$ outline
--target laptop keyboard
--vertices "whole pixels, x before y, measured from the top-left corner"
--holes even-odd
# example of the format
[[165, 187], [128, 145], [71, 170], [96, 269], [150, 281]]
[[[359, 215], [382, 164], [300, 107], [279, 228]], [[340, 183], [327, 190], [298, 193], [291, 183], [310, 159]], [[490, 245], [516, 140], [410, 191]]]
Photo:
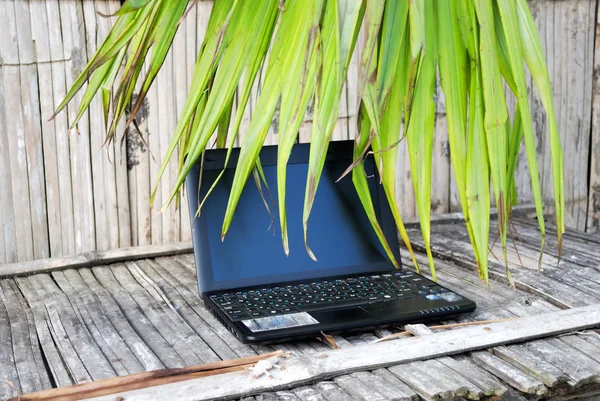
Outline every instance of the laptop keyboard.
[[321, 280], [308, 283], [294, 284], [215, 294], [208, 296], [216, 305], [234, 321], [249, 319], [321, 309], [325, 309], [392, 301], [417, 297], [426, 297], [431, 300], [440, 299], [439, 294], [449, 291], [431, 281], [411, 272], [398, 272], [389, 274], [377, 274], [329, 280]]

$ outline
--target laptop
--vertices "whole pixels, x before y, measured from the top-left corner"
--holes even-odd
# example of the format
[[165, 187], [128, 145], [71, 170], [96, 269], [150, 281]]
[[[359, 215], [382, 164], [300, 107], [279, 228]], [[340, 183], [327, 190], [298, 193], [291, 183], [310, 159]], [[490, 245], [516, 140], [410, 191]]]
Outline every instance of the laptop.
[[[353, 160], [353, 141], [339, 141], [330, 144], [308, 226], [308, 242], [317, 260], [310, 259], [304, 247], [302, 216], [309, 157], [309, 144], [295, 144], [287, 168], [287, 192], [286, 201], [290, 256], [284, 254], [276, 205], [277, 193], [277, 146], [265, 146], [259, 154], [268, 188], [264, 186], [261, 193], [252, 177], [246, 182], [227, 236], [221, 242], [221, 229], [239, 152], [234, 150], [227, 168], [196, 218], [197, 206], [223, 169], [226, 153], [224, 149], [206, 150], [199, 191], [200, 162], [193, 168], [187, 178], [186, 184], [192, 222], [192, 234], [200, 295], [211, 312], [243, 343], [270, 343], [314, 336], [321, 332], [336, 333], [445, 318], [475, 309], [476, 303], [413, 272], [395, 268], [387, 257], [366, 216], [349, 175], [335, 183]], [[364, 165], [377, 218], [396, 259], [400, 263], [398, 234], [377, 171], [373, 157], [368, 157]]]

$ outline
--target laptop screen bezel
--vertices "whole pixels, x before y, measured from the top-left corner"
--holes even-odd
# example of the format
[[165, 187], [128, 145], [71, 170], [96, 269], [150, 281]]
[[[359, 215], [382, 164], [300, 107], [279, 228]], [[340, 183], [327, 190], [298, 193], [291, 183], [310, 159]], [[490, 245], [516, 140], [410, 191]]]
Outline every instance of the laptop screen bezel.
[[[207, 224], [205, 213], [201, 213], [199, 217], [195, 217], [198, 203], [198, 186], [201, 164], [198, 160], [186, 178], [186, 190], [190, 212], [193, 244], [198, 276], [199, 294], [220, 290], [229, 290], [266, 284], [263, 277], [222, 281], [214, 281], [210, 246], [206, 228]], [[377, 219], [397, 261], [400, 265], [399, 243], [398, 236], [393, 217], [382, 185], [379, 184], [379, 177], [375, 178], [376, 185], [369, 186]], [[393, 264], [387, 258], [379, 263], [308, 271], [299, 273], [277, 275], [277, 282], [285, 282], [325, 278], [350, 274], [378, 272], [393, 269]], [[354, 140], [330, 142], [325, 162], [338, 161], [347, 161], [349, 166], [353, 160]], [[222, 171], [225, 165], [227, 150], [223, 149], [206, 150], [203, 165], [204, 171], [216, 170]], [[309, 160], [310, 143], [294, 145], [288, 164], [306, 164]], [[262, 167], [277, 166], [277, 146], [264, 146], [260, 153]], [[227, 168], [232, 169], [237, 165], [240, 149], [235, 147], [232, 152]]]

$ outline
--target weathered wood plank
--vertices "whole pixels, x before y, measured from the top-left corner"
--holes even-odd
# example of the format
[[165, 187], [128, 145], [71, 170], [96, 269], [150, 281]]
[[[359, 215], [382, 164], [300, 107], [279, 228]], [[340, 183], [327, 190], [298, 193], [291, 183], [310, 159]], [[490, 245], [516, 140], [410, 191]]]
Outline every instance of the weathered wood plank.
[[[106, 165], [110, 166], [108, 157], [114, 160], [113, 152], [103, 146], [104, 140], [102, 132], [103, 122], [103, 115], [100, 97], [95, 97], [92, 101], [88, 110], [90, 155], [92, 188], [93, 188], [93, 211], [95, 223], [95, 234], [96, 238], [95, 249], [102, 250], [118, 247], [118, 243], [114, 242], [115, 230], [118, 237], [118, 223], [116, 219], [116, 210], [109, 203], [114, 193], [114, 185], [110, 185], [112, 180]], [[82, 3], [83, 7], [83, 21], [85, 29], [85, 59], [91, 59], [97, 47], [96, 39], [100, 35], [94, 1], [87, 1]], [[108, 11], [104, 6], [98, 7], [98, 11], [108, 15]], [[114, 184], [114, 172], [112, 178]]]
[[536, 353], [530, 352], [526, 346], [516, 345], [508, 347], [498, 347], [494, 348], [493, 353], [500, 358], [509, 363], [519, 368], [528, 374], [538, 379], [548, 387], [554, 387], [561, 383], [568, 381], [568, 376], [553, 364], [543, 359]]
[[[126, 146], [119, 146], [119, 140], [125, 133], [125, 122], [122, 118], [116, 127], [117, 140], [109, 144], [104, 145], [104, 126], [102, 106], [100, 98], [96, 97], [89, 106], [92, 150], [92, 159], [93, 171], [100, 179], [98, 184], [94, 181], [94, 190], [102, 190], [99, 201], [95, 196], [95, 208], [96, 215], [100, 214], [105, 227], [101, 227], [106, 234], [104, 241], [108, 244], [108, 248], [114, 248], [132, 245], [131, 241], [129, 192], [127, 174], [128, 165], [126, 154]], [[87, 7], [84, 7], [86, 18], [87, 53], [89, 59], [107, 35], [117, 18], [107, 18], [99, 16], [96, 11], [109, 15], [116, 12], [118, 4], [114, 1], [86, 2]], [[100, 231], [97, 227], [97, 249], [107, 249], [100, 246]]]
[[399, 379], [387, 369], [383, 368], [379, 368], [371, 372], [376, 376], [386, 381], [382, 384], [392, 385], [396, 390], [400, 391], [405, 395], [402, 397], [406, 397], [411, 400], [414, 401], [418, 400], [418, 396], [415, 391]]
[[312, 353], [316, 352], [314, 348], [306, 342], [304, 341], [297, 341], [299, 342], [294, 342], [293, 344], [297, 349], [300, 354], [311, 353]]
[[[69, 150], [72, 188], [73, 206], [75, 252], [79, 253], [93, 250], [96, 246], [95, 237], [95, 231], [94, 208], [89, 134], [89, 115], [87, 110], [80, 121], [78, 128], [79, 135], [69, 135]], [[86, 58], [86, 48], [85, 25], [80, 23], [74, 24], [70, 21], [84, 21], [82, 3], [74, 0], [59, 1], [63, 48], [63, 58], [65, 62], [66, 89], [71, 87], [84, 65]], [[66, 108], [68, 124], [74, 122], [78, 105], [81, 101], [82, 93], [74, 96], [73, 100]]]
[[[73, 288], [67, 280], [62, 272], [55, 272], [52, 276], [56, 283], [66, 295], [73, 308], [74, 313], [79, 320], [84, 323], [84, 328], [86, 332], [93, 340], [107, 360], [117, 376], [122, 376], [128, 374], [128, 372], [120, 360], [116, 355], [103, 336], [98, 328], [94, 323], [89, 313], [83, 304], [79, 294], [73, 290]], [[99, 327], [103, 331], [107, 328]]]
[[[497, 382], [491, 381], [486, 377], [480, 377], [479, 372], [477, 372], [469, 366], [450, 357], [442, 357], [434, 361], [443, 364], [447, 369], [440, 369], [447, 374], [458, 375], [466, 391], [466, 397], [473, 400], [478, 400], [484, 397], [497, 393], [502, 394], [501, 385]], [[481, 381], [477, 379], [482, 379]]]
[[[198, 358], [205, 363], [219, 361], [220, 359], [208, 345], [204, 341], [187, 323], [177, 311], [174, 305], [170, 303], [166, 296], [151, 279], [136, 267], [132, 262], [128, 262], [126, 266], [114, 266], [113, 271], [118, 281], [135, 297], [137, 302], [143, 309], [147, 310], [147, 316], [153, 315], [156, 324], [171, 327], [174, 334], [173, 339], [178, 338], [189, 347], [190, 353], [195, 356], [194, 360]], [[198, 364], [192, 362], [187, 364]]]
[[362, 380], [355, 376], [354, 377], [348, 375], [335, 378], [334, 381], [337, 384], [355, 399], [359, 401], [387, 401], [390, 399], [382, 394], [382, 393], [372, 388], [368, 388]]
[[[73, 272], [69, 271], [65, 272], [71, 282], [79, 282], [77, 275], [80, 275], [86, 287], [93, 292], [99, 301], [105, 314], [113, 325], [119, 336], [124, 341], [140, 362], [145, 370], [153, 370], [165, 368], [165, 366], [151, 348], [152, 344], [147, 342], [143, 339], [146, 333], [138, 334], [135, 330], [135, 326], [131, 325], [115, 300], [105, 288], [101, 286], [89, 269], [85, 268]], [[87, 290], [81, 283], [80, 287], [84, 294]]]
[[[48, 210], [55, 211], [60, 211], [60, 192], [58, 176], [58, 166], [56, 146], [56, 136], [54, 123], [42, 117], [43, 113], [54, 109], [54, 104], [51, 84], [53, 71], [51, 64], [47, 10], [45, 1], [29, 1], [31, 21], [36, 21], [31, 25], [32, 39], [35, 44], [35, 55], [37, 63], [38, 80], [42, 83], [39, 87], [39, 119], [41, 138], [43, 149], [43, 168], [46, 193], [45, 197]], [[44, 210], [48, 226], [49, 256], [62, 255], [62, 227], [60, 219], [60, 213], [48, 213]]]
[[[171, 48], [165, 59], [163, 66], [157, 77], [156, 82], [158, 93], [159, 93], [157, 107], [159, 114], [158, 124], [156, 128], [160, 145], [161, 155], [165, 152], [169, 145], [175, 127], [174, 122], [175, 106], [175, 95], [173, 91], [173, 48]], [[160, 214], [162, 221], [162, 242], [165, 243], [179, 241], [179, 229], [178, 222], [175, 218], [177, 212], [174, 204]], [[160, 190], [162, 193], [162, 203], [164, 203], [170, 198], [174, 183], [177, 165], [178, 152], [175, 151], [171, 160], [161, 179], [160, 186]], [[156, 206], [162, 206], [161, 203]]]
[[14, 2], [2, 2], [0, 6], [7, 22], [3, 29], [2, 58], [7, 65], [3, 66], [4, 93], [9, 95], [12, 101], [4, 103], [5, 111], [4, 119], [6, 126], [7, 133], [14, 133], [8, 136], [8, 152], [10, 163], [10, 171], [12, 194], [12, 201], [15, 206], [13, 209], [15, 224], [16, 260], [32, 260], [34, 255], [33, 240], [31, 231], [32, 223], [31, 211], [29, 203], [29, 187], [27, 181], [23, 179], [27, 174], [27, 160], [21, 95], [21, 83], [17, 35], [17, 25]]
[[[60, 208], [54, 211], [60, 218], [62, 232], [61, 239], [62, 253], [58, 255], [54, 254], [51, 256], [71, 255], [75, 253], [75, 234], [73, 200], [68, 129], [68, 114], [64, 112], [56, 116], [52, 121], [56, 138], [57, 177], [59, 188]], [[48, 23], [48, 29], [52, 75], [51, 85], [54, 105], [59, 105], [67, 93], [66, 80], [66, 68], [63, 47], [63, 39], [59, 3], [52, 0], [45, 0]], [[50, 110], [42, 110], [42, 119], [46, 120], [54, 111], [54, 107]]]
[[18, 374], [18, 368], [16, 364], [13, 350], [12, 329], [8, 313], [6, 307], [8, 303], [1, 284], [0, 286], [0, 377], [7, 382], [0, 382], [0, 398], [7, 399], [17, 394], [17, 392], [22, 391]]
[[279, 399], [275, 394], [271, 393], [262, 393], [264, 394], [260, 394], [254, 397], [256, 401], [279, 401]]
[[489, 352], [482, 351], [471, 354], [472, 359], [479, 365], [515, 388], [527, 394], [542, 395], [546, 393], [547, 389], [542, 382], [510, 364], [496, 357]]
[[158, 263], [150, 263], [153, 269], [167, 282], [176, 289], [188, 304], [225, 343], [236, 353], [240, 356], [248, 356], [256, 354], [250, 346], [240, 343], [208, 310], [198, 296], [197, 287], [192, 290], [181, 284], [181, 276], [177, 272], [164, 267]]
[[50, 276], [46, 275], [35, 275], [28, 278], [31, 285], [38, 295], [45, 306], [53, 327], [57, 334], [65, 336], [63, 342], [68, 342], [76, 354], [76, 358], [82, 363], [92, 380], [98, 380], [113, 377], [116, 375], [114, 370], [86, 328], [85, 324], [79, 317], [71, 304], [65, 295], [57, 286]]
[[193, 250], [191, 242], [142, 246], [114, 249], [103, 251], [95, 251], [64, 257], [38, 260], [11, 264], [0, 266], [0, 278], [34, 274], [71, 268], [90, 267], [145, 258], [151, 258], [191, 252]]
[[182, 357], [173, 347], [172, 343], [173, 339], [168, 339], [164, 338], [134, 299], [118, 282], [111, 271], [105, 267], [95, 267], [91, 270], [98, 281], [111, 295], [117, 303], [128, 321], [142, 339], [167, 368], [182, 367], [187, 365]]
[[[416, 362], [411, 364], [429, 373], [431, 372], [438, 382], [443, 382], [447, 387], [452, 388], [453, 394], [457, 397], [467, 396], [470, 399], [478, 400], [485, 394], [482, 388], [468, 379], [464, 374], [456, 369], [458, 364], [450, 357], [444, 357], [439, 360], [429, 360], [422, 362]], [[423, 324], [405, 325], [405, 330], [416, 336], [420, 336], [433, 334], [432, 330]], [[442, 362], [446, 359], [446, 363]], [[454, 364], [454, 368], [450, 367]]]
[[87, 313], [90, 320], [85, 322], [88, 327], [92, 325], [96, 327], [106, 345], [115, 356], [115, 360], [108, 358], [118, 375], [123, 375], [117, 366], [122, 365], [126, 373], [131, 374], [141, 372], [144, 368], [110, 321], [98, 298], [85, 284], [78, 272], [73, 270], [53, 273], [53, 276], [63, 291], [71, 298], [75, 301], [77, 307], [81, 314]]
[[[29, 200], [31, 211], [31, 215], [34, 258], [49, 258], [48, 228], [44, 166], [42, 145], [38, 72], [35, 63], [35, 45], [32, 38], [31, 26], [31, 19], [28, 1], [15, 2], [15, 14], [17, 29], [20, 69], [20, 79], [23, 132], [25, 140], [27, 171], [27, 185], [29, 185]], [[24, 203], [22, 198], [20, 204]]]
[[[465, 377], [477, 387], [482, 389], [483, 395], [488, 396], [494, 395], [501, 396], [506, 392], [507, 388], [494, 378], [483, 371], [476, 365], [467, 358], [457, 359], [453, 357], [443, 357], [436, 360], [440, 362], [452, 369], [457, 373]], [[469, 392], [475, 393], [475, 388], [469, 390]]]
[[598, 352], [598, 348], [589, 342], [584, 340], [581, 336], [577, 335], [572, 335], [568, 336], [563, 336], [559, 337], [559, 340], [569, 345], [580, 352], [584, 353], [588, 357], [593, 359], [597, 362], [600, 362], [600, 355]]
[[1, 282], [5, 298], [4, 302], [7, 307], [7, 311], [10, 322], [12, 342], [12, 347], [14, 355], [16, 368], [18, 373], [20, 386], [23, 392], [39, 391], [43, 389], [41, 378], [34, 358], [28, 321], [26, 315], [18, 298], [16, 286], [13, 281], [6, 281]]
[[198, 295], [198, 285], [195, 267], [193, 263], [188, 262], [188, 258], [171, 258], [161, 257], [154, 260], [165, 269], [173, 274], [182, 285], [186, 287], [189, 291]]
[[28, 323], [29, 329], [30, 342], [34, 360], [37, 368], [37, 371], [42, 389], [52, 388], [52, 384], [50, 380], [49, 372], [40, 347], [41, 338], [38, 336], [33, 312], [26, 300], [19, 290], [17, 285], [14, 281], [10, 283], [19, 302], [21, 309], [18, 313], [25, 314]]
[[[15, 224], [12, 191], [7, 190], [11, 185], [10, 153], [9, 149], [7, 124], [4, 117], [6, 112], [4, 89], [4, 68], [0, 65], [0, 168], [0, 186], [6, 190], [0, 191], [0, 214], [3, 225], [2, 230], [0, 230], [0, 263], [11, 263], [16, 262], [17, 258], [15, 231]], [[0, 4], [0, 16], [4, 21], [6, 8], [3, 4]], [[0, 41], [3, 40], [0, 36]], [[1, 31], [8, 31], [4, 29]]]
[[[149, 152], [156, 158], [158, 158], [156, 162], [150, 161], [150, 183], [152, 190], [158, 185], [164, 185], [157, 182], [160, 168], [160, 155], [162, 155], [160, 144], [159, 119], [158, 96], [159, 98], [158, 86], [156, 83], [150, 87], [147, 95], [148, 103], [148, 129], [147, 127], [148, 136]], [[151, 244], [162, 244], [162, 217], [158, 212], [163, 203], [162, 194], [160, 187], [156, 192], [153, 209], [149, 209], [151, 230]]]
[[572, 379], [570, 382], [573, 386], [581, 386], [596, 381], [600, 376], [600, 364], [570, 346], [555, 339], [547, 339], [528, 343], [527, 346], [532, 352], [535, 352], [548, 362], [561, 370]]
[[457, 395], [451, 387], [441, 382], [435, 377], [429, 374], [429, 372], [422, 369], [417, 365], [413, 363], [409, 364], [404, 364], [390, 367], [388, 370], [398, 377], [419, 394], [419, 395], [427, 400], [435, 400], [454, 397]]
[[[600, 304], [586, 307], [521, 318], [516, 320], [492, 323], [481, 327], [474, 326], [437, 333], [421, 337], [355, 347], [344, 350], [329, 351], [316, 355], [293, 356], [281, 363], [286, 370], [273, 372], [273, 379], [267, 382], [250, 379], [246, 374], [230, 373], [156, 387], [151, 390], [154, 395], [167, 394], [182, 400], [191, 399], [213, 399], [261, 393], [266, 390], [273, 391], [304, 383], [363, 370], [477, 350], [514, 342], [558, 334], [600, 325]], [[545, 385], [531, 377], [528, 384], [524, 388], [535, 393], [545, 393]], [[144, 390], [137, 390], [122, 394], [130, 401], [144, 398], [148, 392]], [[225, 384], [234, 379], [237, 384], [234, 390]], [[109, 400], [101, 397], [96, 400]]]
[[318, 390], [327, 400], [332, 401], [354, 401], [353, 397], [352, 397], [345, 391], [336, 384], [332, 382], [321, 382], [314, 385], [314, 388]]
[[[60, 353], [55, 340], [55, 335], [47, 321], [47, 313], [45, 307], [39, 300], [35, 291], [31, 288], [30, 284], [22, 279], [17, 279], [17, 283], [20, 291], [24, 294], [33, 313], [37, 335], [47, 363], [55, 384], [59, 386], [71, 385], [74, 381], [71, 376], [67, 366], [65, 366], [66, 360]], [[15, 290], [14, 284], [7, 280], [2, 280], [0, 284], [5, 290], [10, 288], [9, 293], [15, 293], [19, 290]], [[9, 301], [15, 303], [14, 298]], [[28, 292], [30, 296], [27, 296]]]
[[[202, 318], [187, 301], [177, 290], [174, 286], [170, 285], [153, 267], [153, 263], [149, 261], [140, 261], [135, 264], [137, 268], [153, 281], [158, 286], [181, 316], [221, 359], [233, 359], [239, 356]], [[129, 265], [130, 270], [134, 267]]]
[[3, 280], [0, 284], [3, 291], [3, 299], [10, 322], [12, 342], [12, 348], [14, 355], [14, 361], [19, 377], [20, 388], [24, 392], [39, 391], [44, 389], [49, 383], [48, 377], [45, 369], [40, 373], [34, 357], [29, 323], [24, 309], [19, 299], [18, 292], [19, 292], [13, 280]]
[[[589, 284], [600, 285], [600, 273], [594, 267], [600, 257], [600, 253], [594, 252], [595, 244], [574, 244], [569, 235], [564, 235], [562, 257], [559, 264], [549, 265], [543, 261], [542, 269], [545, 273], [549, 271], [558, 270], [558, 272], [552, 272], [570, 276], [574, 279], [581, 280], [588, 283], [588, 291], [594, 292], [595, 288]], [[540, 235], [538, 230], [530, 226], [519, 223], [514, 225], [518, 226], [518, 237], [517, 244], [520, 254], [524, 247], [539, 252], [539, 243]], [[556, 257], [558, 256], [557, 247], [554, 236], [550, 234], [546, 243], [545, 253]]]
[[[150, 210], [150, 196], [154, 182], [151, 182], [150, 174], [152, 161], [149, 146], [144, 144], [142, 138], [150, 145], [150, 133], [149, 114], [151, 110], [150, 100], [155, 96], [148, 93], [135, 117], [140, 133], [133, 126], [127, 127], [126, 132], [127, 149], [126, 153], [127, 161], [129, 193], [131, 234], [131, 242], [135, 245], [147, 245], [152, 243], [152, 218]], [[141, 84], [139, 82], [132, 99], [137, 100]], [[145, 75], [148, 67], [145, 63], [141, 75]], [[130, 117], [128, 112], [125, 117]]]
[[349, 375], [368, 389], [378, 392], [386, 399], [398, 401], [411, 401], [412, 399], [413, 392], [407, 388], [407, 386], [400, 382], [400, 386], [390, 386], [391, 383], [379, 375], [369, 372], [357, 372]]
[[[516, 282], [517, 288], [534, 294], [560, 307], [578, 306], [600, 302], [598, 297], [578, 291], [571, 286], [552, 278], [527, 269], [512, 268], [511, 273], [513, 278]], [[475, 261], [470, 244], [466, 242], [455, 240], [457, 235], [459, 240], [462, 235], [460, 227], [454, 225], [454, 234], [451, 239], [444, 235], [432, 235], [432, 251], [436, 257], [453, 261], [457, 265], [470, 269], [475, 265]], [[508, 283], [503, 264], [490, 257], [489, 274], [492, 279]], [[415, 230], [408, 230], [413, 239], [413, 248], [419, 251], [423, 250], [420, 233]], [[418, 242], [415, 238], [419, 238]]]
[[279, 391], [275, 393], [279, 401], [301, 401], [303, 400], [297, 397], [293, 392], [289, 391]]
[[[175, 84], [173, 86], [176, 103], [176, 109], [173, 121], [173, 126], [175, 126], [184, 106], [193, 75], [193, 71], [197, 54], [196, 49], [197, 42], [196, 37], [197, 33], [196, 26], [196, 15], [195, 10], [191, 10], [188, 14], [185, 20], [180, 27], [175, 37], [174, 44], [173, 65], [172, 67]], [[178, 210], [176, 210], [174, 218], [178, 221], [178, 241], [187, 240], [191, 240], [191, 228], [189, 216], [189, 212], [186, 192], [182, 191]], [[176, 180], [176, 171], [172, 178]]]
[[309, 401], [327, 401], [327, 399], [316, 389], [313, 387], [304, 386], [306, 387], [296, 387], [291, 390], [296, 394], [299, 399]]
[[478, 386], [470, 381], [460, 373], [454, 370], [436, 359], [421, 362], [419, 366], [424, 369], [435, 374], [439, 380], [451, 385], [456, 396], [460, 397], [464, 396], [470, 399], [480, 399], [483, 395], [482, 389]]
[[[598, 290], [598, 284], [591, 281], [583, 274], [577, 273], [580, 269], [574, 268], [572, 273], [563, 268], [556, 269], [557, 260], [545, 254], [542, 260], [544, 271], [544, 275], [540, 277], [537, 273], [538, 269], [539, 252], [520, 247], [519, 253], [523, 266], [519, 263], [519, 257], [511, 246], [507, 250], [509, 267], [514, 274], [525, 282], [535, 284], [537, 280], [540, 287], [547, 287], [549, 294], [555, 293], [560, 297], [580, 305], [594, 303], [600, 301], [600, 290]], [[473, 260], [471, 247], [466, 230], [456, 225], [443, 225], [436, 228], [435, 242], [437, 247], [443, 252], [453, 249], [468, 252], [468, 258]], [[494, 248], [495, 252], [490, 258], [490, 264], [496, 272], [505, 271], [504, 262], [495, 258], [494, 255], [502, 255], [501, 246], [497, 243]], [[589, 272], [590, 277], [599, 276], [598, 272]], [[569, 262], [563, 261], [564, 266]], [[493, 242], [492, 237], [489, 242]]]
[[[587, 233], [600, 234], [600, 75], [596, 73], [600, 68], [600, 31], [596, 27], [595, 34], [595, 47], [593, 55], [593, 69], [594, 73], [591, 80], [592, 86], [592, 107], [590, 149], [591, 153], [589, 169], [589, 194], [586, 229]], [[596, 19], [596, 25], [600, 24], [600, 10], [597, 10]]]

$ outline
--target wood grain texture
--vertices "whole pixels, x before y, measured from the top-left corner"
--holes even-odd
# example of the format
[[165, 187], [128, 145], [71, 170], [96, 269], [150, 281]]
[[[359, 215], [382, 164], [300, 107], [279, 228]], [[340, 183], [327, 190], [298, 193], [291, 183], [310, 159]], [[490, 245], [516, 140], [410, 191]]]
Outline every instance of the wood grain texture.
[[[174, 337], [164, 337], [162, 331], [167, 330], [173, 330], [170, 328], [156, 327], [136, 301], [118, 282], [110, 269], [95, 267], [91, 269], [94, 276], [98, 281], [111, 295], [122, 311], [127, 320], [142, 339], [152, 350], [164, 364], [168, 368], [185, 366], [185, 359], [187, 356], [187, 348], [183, 345], [174, 344]], [[190, 360], [195, 359], [190, 355]]]
[[[108, 371], [113, 376], [164, 368], [163, 360], [175, 353], [187, 367], [194, 358], [215, 361], [267, 353], [277, 349], [292, 352], [291, 359], [280, 362], [287, 370], [272, 370], [273, 379], [250, 381], [264, 386], [243, 394], [254, 394], [253, 398], [270, 400], [323, 399], [416, 399], [417, 394], [426, 399], [478, 399], [494, 397], [511, 400], [542, 397], [557, 397], [586, 394], [598, 388], [600, 365], [596, 350], [600, 345], [600, 336], [591, 330], [552, 338], [530, 339], [514, 344], [481, 345], [482, 351], [451, 356], [435, 354], [411, 357], [428, 337], [438, 338], [432, 352], [440, 351], [439, 344], [452, 347], [478, 338], [477, 329], [487, 341], [497, 335], [515, 332], [522, 335], [537, 325], [526, 320], [488, 321], [521, 316], [535, 319], [553, 314], [552, 324], [564, 324], [563, 312], [540, 295], [512, 290], [504, 284], [491, 281], [491, 292], [478, 278], [476, 273], [447, 260], [435, 261], [443, 275], [442, 284], [476, 301], [477, 311], [441, 323], [471, 323], [488, 319], [483, 325], [428, 327], [420, 325], [406, 326], [407, 330], [424, 337], [370, 344], [375, 338], [397, 332], [399, 328], [332, 336], [341, 350], [332, 350], [318, 341], [299, 341], [272, 346], [240, 344], [206, 308], [198, 295], [193, 254], [187, 253], [106, 265], [65, 269], [18, 279], [19, 287], [9, 278], [0, 282], [2, 304], [8, 310], [11, 350], [31, 350], [25, 362], [3, 358], [9, 366], [0, 366], [3, 372], [15, 372], [19, 385], [25, 380], [24, 388], [45, 388], [43, 374], [51, 375], [58, 385], [70, 384], [78, 372], [93, 375]], [[581, 252], [589, 265], [600, 259], [593, 236], [565, 235], [565, 256]], [[460, 242], [465, 241], [446, 218], [433, 225], [433, 232]], [[541, 280], [557, 271], [570, 276], [572, 265], [567, 263], [559, 268], [548, 266], [536, 276]], [[309, 372], [310, 378], [281, 387], [283, 379], [298, 379], [299, 364]], [[533, 235], [532, 223], [518, 219], [515, 226], [528, 235]], [[395, 355], [401, 356], [387, 368], [372, 364]], [[586, 296], [585, 287], [573, 287], [567, 297]], [[524, 261], [539, 245], [525, 243]], [[582, 279], [597, 280], [594, 269], [586, 269]], [[147, 394], [162, 394], [160, 386], [147, 389]], [[248, 372], [234, 379], [245, 386]], [[13, 342], [14, 333], [30, 333]], [[190, 394], [200, 394], [205, 390], [194, 389]], [[160, 352], [160, 344], [172, 351]], [[518, 325], [508, 331], [505, 325]], [[418, 261], [426, 256], [417, 252]], [[13, 301], [7, 303], [7, 293]]]
[[186, 322], [208, 345], [221, 359], [233, 359], [239, 356], [236, 352], [232, 350], [231, 346], [224, 341], [205, 321], [200, 314], [195, 311], [193, 305], [199, 305], [193, 299], [189, 301], [177, 291], [176, 286], [172, 286], [168, 281], [163, 278], [159, 272], [160, 267], [150, 261], [140, 261], [134, 264], [128, 264], [130, 271], [137, 270], [155, 283], [171, 303], [177, 306], [177, 311]]
[[16, 254], [17, 260], [29, 260], [34, 258], [32, 231], [33, 224], [29, 202], [29, 187], [27, 181], [28, 176], [24, 126], [22, 109], [21, 92], [20, 59], [18, 50], [17, 27], [17, 17], [15, 9], [15, 2], [8, 1], [0, 3], [0, 8], [6, 21], [2, 39], [2, 54], [3, 62], [7, 64], [3, 66], [4, 97], [11, 100], [4, 102], [5, 114], [4, 118], [8, 140], [8, 152], [10, 168], [10, 183], [8, 188], [12, 189], [12, 202], [15, 206], [13, 210], [15, 223], [15, 232]]
[[[280, 372], [274, 371], [272, 380], [267, 383], [249, 378], [247, 374], [231, 373], [178, 383], [174, 385], [167, 385], [152, 389], [153, 394], [159, 394], [159, 390], [183, 400], [187, 399], [196, 400], [240, 396], [302, 384], [306, 382], [366, 369], [389, 365], [395, 365], [391, 370], [398, 368], [400, 363], [464, 352], [512, 342], [547, 336], [600, 324], [600, 305], [590, 306], [528, 317], [517, 320], [493, 323], [480, 327], [472, 327], [442, 332], [421, 337], [356, 347], [323, 353], [328, 357], [307, 355], [292, 357], [282, 363], [286, 369]], [[542, 394], [546, 392], [545, 386], [534, 378], [525, 376], [529, 379], [517, 383], [524, 391], [536, 394]], [[145, 392], [140, 390], [122, 393], [129, 400], [143, 399]], [[438, 390], [431, 394], [432, 398], [437, 394], [455, 391], [438, 384]], [[227, 389], [226, 384], [235, 379], [237, 384], [235, 389]], [[502, 366], [502, 361], [495, 361], [493, 366]], [[110, 398], [100, 397], [96, 400], [107, 400]], [[432, 393], [432, 386], [425, 389]], [[511, 370], [516, 369], [509, 364]]]
[[[96, 279], [90, 269], [81, 269], [76, 272], [82, 277], [78, 278], [76, 273], [71, 273], [69, 280], [72, 282], [77, 282], [82, 290], [89, 293], [92, 299], [97, 299], [102, 309], [119, 335], [146, 370], [152, 370], [164, 368], [165, 366], [138, 334], [129, 322], [116, 301], [103, 286]], [[69, 275], [69, 270], [65, 274]]]
[[180, 253], [188, 253], [192, 251], [192, 244], [188, 242], [159, 245], [153, 245], [115, 249], [104, 251], [95, 251], [62, 258], [54, 258], [38, 260], [30, 262], [22, 262], [0, 266], [0, 277], [7, 277], [59, 270], [70, 268], [85, 267], [91, 267], [99, 265], [139, 259], [173, 255]]
[[[68, 118], [67, 113], [61, 113], [53, 119], [56, 146], [57, 176], [59, 190], [60, 208], [53, 211], [60, 216], [61, 230], [61, 240], [62, 252], [58, 255], [71, 255], [75, 253], [75, 230], [70, 158], [70, 146], [68, 132]], [[46, 6], [48, 22], [48, 29], [52, 75], [51, 81], [47, 84], [51, 86], [53, 97], [53, 105], [58, 105], [67, 93], [66, 80], [66, 66], [63, 48], [63, 39], [60, 15], [61, 11], [58, 2], [51, 0], [46, 0]], [[44, 121], [52, 114], [53, 110], [42, 110], [41, 114]], [[50, 256], [57, 256], [53, 252]]]
[[9, 316], [6, 306], [8, 302], [1, 285], [0, 286], [0, 338], [2, 339], [0, 342], [0, 375], [5, 381], [0, 384], [0, 397], [6, 399], [16, 395], [20, 390], [20, 386], [18, 374], [13, 351], [11, 328]]
[[[10, 153], [9, 148], [7, 124], [5, 120], [4, 77], [4, 68], [0, 66], [0, 118], [0, 148], [0, 186], [6, 190], [0, 191], [0, 214], [2, 217], [2, 230], [0, 230], [0, 263], [12, 263], [17, 260], [17, 256], [15, 232], [15, 219], [13, 205], [12, 191], [7, 190], [11, 187]], [[4, 12], [6, 8], [0, 3], [0, 12]]]
[[473, 360], [479, 365], [512, 386], [525, 393], [529, 394], [542, 395], [546, 393], [547, 389], [542, 382], [519, 369], [501, 360], [488, 352], [481, 351], [472, 354]]
[[595, 22], [595, 41], [592, 82], [592, 107], [590, 148], [591, 152], [589, 170], [589, 193], [586, 230], [588, 232], [600, 235], [600, 30], [599, 26], [600, 22], [600, 10], [597, 10]]
[[[96, 245], [92, 173], [90, 149], [89, 126], [89, 113], [85, 112], [76, 130], [69, 130], [69, 148], [73, 201], [73, 208], [75, 243], [75, 252], [79, 253], [94, 250]], [[70, 88], [83, 67], [87, 58], [86, 50], [85, 23], [73, 24], [69, 21], [84, 21], [83, 7], [82, 3], [73, 0], [59, 1], [63, 46], [63, 57], [65, 65], [66, 88]], [[83, 94], [79, 94], [74, 97], [74, 102], [68, 105], [66, 112], [69, 126], [74, 121], [79, 103]]]
[[[73, 381], [67, 366], [67, 356], [62, 354], [62, 351], [57, 344], [55, 335], [47, 318], [47, 313], [44, 305], [38, 299], [27, 281], [23, 281], [15, 283], [4, 279], [1, 283], [4, 289], [5, 294], [14, 294], [20, 291], [27, 300], [27, 303], [31, 309], [38, 341], [48, 367], [49, 374], [52, 378], [55, 385], [60, 386], [71, 385]], [[28, 291], [32, 296], [27, 298]], [[14, 297], [11, 302], [15, 302]]]

